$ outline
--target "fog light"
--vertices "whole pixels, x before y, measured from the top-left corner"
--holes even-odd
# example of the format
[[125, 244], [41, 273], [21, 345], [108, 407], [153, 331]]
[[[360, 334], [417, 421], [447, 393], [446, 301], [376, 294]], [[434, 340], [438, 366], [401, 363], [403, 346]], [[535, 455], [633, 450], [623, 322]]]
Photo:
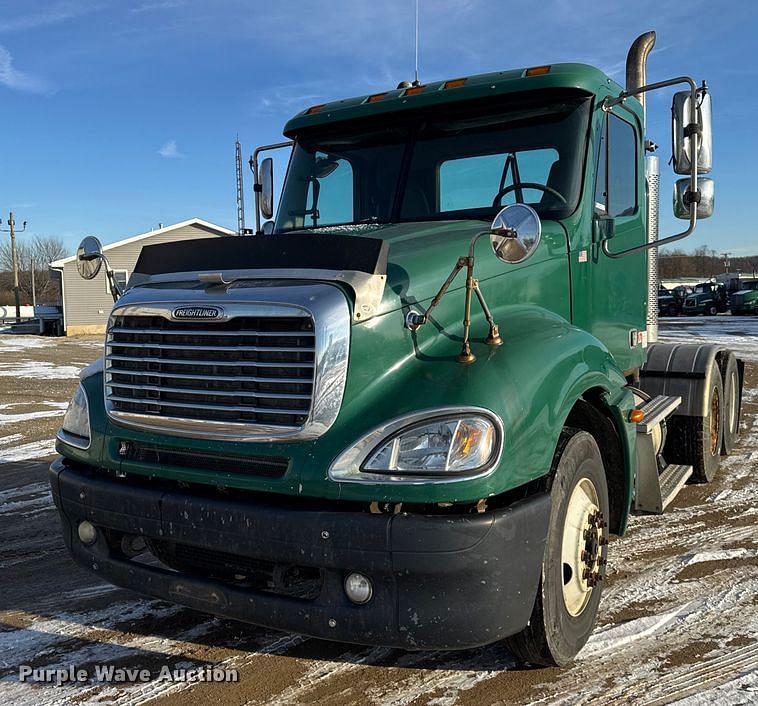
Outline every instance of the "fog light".
[[97, 531], [94, 525], [88, 521], [85, 520], [78, 524], [78, 535], [81, 542], [86, 545], [90, 545], [94, 544], [97, 538]]
[[364, 604], [371, 600], [373, 593], [372, 583], [368, 577], [358, 573], [351, 573], [346, 578], [344, 582], [344, 589], [346, 594], [350, 601], [357, 604]]

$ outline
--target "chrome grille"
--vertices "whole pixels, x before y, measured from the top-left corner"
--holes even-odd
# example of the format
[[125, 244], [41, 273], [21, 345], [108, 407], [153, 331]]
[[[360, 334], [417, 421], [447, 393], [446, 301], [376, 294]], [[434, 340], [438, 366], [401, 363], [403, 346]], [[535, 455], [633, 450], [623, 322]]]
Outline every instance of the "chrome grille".
[[241, 281], [224, 287], [192, 285], [189, 281], [186, 287], [134, 286], [118, 301], [111, 315], [106, 340], [104, 379], [105, 405], [109, 417], [119, 425], [188, 437], [251, 442], [318, 438], [330, 428], [338, 416], [346, 381], [350, 335], [350, 309], [341, 289], [319, 282], [290, 283]]
[[305, 424], [311, 408], [315, 360], [315, 335], [313, 319], [309, 316], [236, 317], [227, 321], [173, 321], [162, 316], [146, 315], [116, 315], [112, 316], [108, 331], [106, 359], [106, 393], [113, 410], [128, 413], [247, 424], [260, 424], [297, 428]]

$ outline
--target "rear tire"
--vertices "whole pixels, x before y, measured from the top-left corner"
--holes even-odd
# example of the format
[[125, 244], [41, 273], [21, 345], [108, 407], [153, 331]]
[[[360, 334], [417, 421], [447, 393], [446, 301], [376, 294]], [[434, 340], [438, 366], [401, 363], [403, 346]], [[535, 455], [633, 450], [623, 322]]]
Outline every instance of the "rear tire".
[[595, 626], [607, 554], [609, 501], [605, 472], [601, 455], [594, 437], [587, 432], [567, 427], [562, 431], [552, 464], [551, 515], [541, 578], [530, 622], [523, 631], [507, 639], [506, 643], [515, 656], [524, 662], [548, 666], [562, 666], [570, 663], [586, 642]]
[[674, 416], [667, 420], [667, 439], [664, 451], [665, 458], [670, 462], [682, 464], [689, 464], [693, 466], [692, 483], [706, 483], [712, 480], [719, 466], [723, 439], [724, 415], [723, 408], [724, 392], [721, 374], [714, 362], [710, 377], [711, 382], [707, 392], [707, 417]]
[[737, 363], [734, 354], [730, 352], [727, 357], [723, 378], [724, 400], [724, 409], [723, 440], [721, 450], [723, 456], [731, 454], [735, 448], [739, 435], [739, 430], [741, 403], [741, 392], [740, 381]]

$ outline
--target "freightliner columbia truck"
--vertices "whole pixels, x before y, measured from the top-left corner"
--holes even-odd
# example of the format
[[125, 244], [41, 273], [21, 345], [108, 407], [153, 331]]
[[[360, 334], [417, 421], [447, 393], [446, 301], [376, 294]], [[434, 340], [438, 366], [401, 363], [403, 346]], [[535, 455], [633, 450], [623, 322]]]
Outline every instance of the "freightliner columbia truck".
[[[646, 84], [645, 63], [655, 38], [652, 32], [638, 38], [628, 53], [625, 88], [587, 64], [554, 64], [420, 84], [403, 82], [394, 90], [309, 107], [285, 124], [285, 142], [258, 148], [252, 157], [257, 226], [255, 235], [144, 247], [124, 293], [115, 287], [103, 358], [85, 369], [60, 431], [50, 478], [67, 545], [77, 562], [111, 583], [202, 611], [277, 629], [346, 642], [416, 649], [463, 649], [505, 639], [517, 657], [534, 664], [567, 664], [593, 631], [609, 559], [620, 568], [625, 558], [609, 552], [609, 534], [623, 535], [631, 513], [661, 513], [686, 482], [708, 482], [736, 440], [740, 412], [742, 364], [722, 345], [657, 343], [657, 246], [685, 237], [714, 208], [711, 169], [711, 104], [707, 86], [684, 77]], [[672, 118], [675, 213], [688, 221], [683, 232], [658, 234], [658, 156], [644, 126], [647, 93], [674, 86]], [[275, 216], [271, 159], [263, 151], [290, 149], [288, 170]], [[93, 278], [107, 261], [92, 236], [77, 251], [82, 276]]]

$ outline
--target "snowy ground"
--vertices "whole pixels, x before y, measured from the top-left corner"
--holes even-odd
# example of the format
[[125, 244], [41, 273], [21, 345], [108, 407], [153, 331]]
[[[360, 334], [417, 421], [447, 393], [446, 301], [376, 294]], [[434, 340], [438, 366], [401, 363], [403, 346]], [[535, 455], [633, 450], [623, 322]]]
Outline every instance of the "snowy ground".
[[[633, 518], [628, 535], [611, 543], [608, 578], [601, 606], [601, 624], [575, 663], [566, 670], [517, 668], [502, 645], [459, 653], [408, 653], [397, 650], [360, 648], [282, 634], [209, 617], [170, 604], [148, 600], [103, 584], [71, 562], [64, 550], [46, 482], [44, 457], [52, 452], [52, 439], [76, 382], [76, 372], [98, 354], [99, 340], [59, 340], [0, 335], [0, 646], [0, 703], [49, 705], [76, 702], [94, 704], [188, 703], [263, 704], [380, 704], [388, 706], [512, 703], [563, 704], [758, 704], [758, 319], [721, 316], [712, 318], [662, 320], [661, 337], [666, 340], [716, 340], [732, 347], [748, 362], [741, 442], [711, 485], [687, 487], [664, 516]], [[239, 670], [240, 683], [219, 685], [171, 683], [154, 678], [144, 684], [53, 686], [22, 684], [17, 677], [20, 663], [40, 667], [91, 666], [102, 662], [157, 671], [164, 664], [193, 667], [216, 664]]]

